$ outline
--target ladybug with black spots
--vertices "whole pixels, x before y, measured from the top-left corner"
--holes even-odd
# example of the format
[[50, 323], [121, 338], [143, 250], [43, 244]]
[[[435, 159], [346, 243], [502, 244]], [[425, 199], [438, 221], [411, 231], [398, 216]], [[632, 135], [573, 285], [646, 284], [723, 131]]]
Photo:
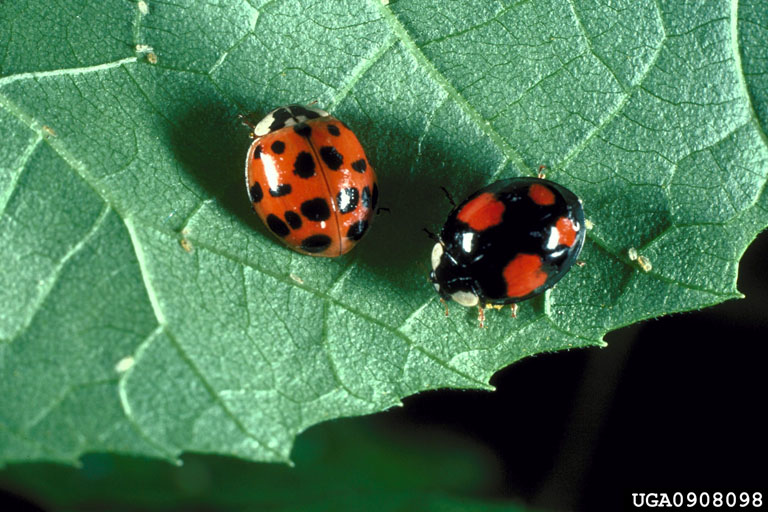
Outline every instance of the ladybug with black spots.
[[585, 234], [584, 214], [580, 199], [565, 187], [540, 177], [536, 178], [515, 178], [500, 180], [477, 191], [451, 211], [434, 245], [431, 256], [432, 270], [429, 278], [442, 299], [454, 301], [466, 307], [477, 307], [481, 328], [484, 321], [484, 308], [500, 309], [505, 305], [511, 305], [513, 317], [516, 312], [516, 303], [540, 294], [560, 280], [576, 261], [584, 242]]
[[367, 231], [378, 199], [378, 188], [375, 174], [357, 137], [345, 124], [321, 109], [296, 105], [288, 105], [273, 110], [255, 125], [243, 120], [252, 130], [253, 141], [248, 152], [245, 169], [246, 186], [254, 209], [272, 232], [287, 245], [298, 252], [315, 256], [337, 257], [351, 250]]

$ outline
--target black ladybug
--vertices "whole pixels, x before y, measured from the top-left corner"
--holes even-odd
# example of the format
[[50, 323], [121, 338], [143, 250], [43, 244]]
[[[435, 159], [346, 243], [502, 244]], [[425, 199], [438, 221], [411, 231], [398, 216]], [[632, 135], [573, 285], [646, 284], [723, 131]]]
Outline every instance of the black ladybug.
[[433, 247], [430, 280], [443, 299], [452, 300], [466, 307], [478, 306], [482, 326], [484, 308], [514, 304], [540, 294], [560, 280], [576, 261], [583, 245], [586, 230], [581, 200], [565, 187], [542, 178], [512, 178], [498, 181], [477, 191], [451, 211]]

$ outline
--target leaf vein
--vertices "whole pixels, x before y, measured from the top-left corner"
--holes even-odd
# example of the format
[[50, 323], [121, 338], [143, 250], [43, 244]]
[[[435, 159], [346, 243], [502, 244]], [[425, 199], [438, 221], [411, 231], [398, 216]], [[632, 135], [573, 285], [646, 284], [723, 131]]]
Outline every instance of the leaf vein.
[[427, 73], [463, 111], [467, 116], [475, 122], [476, 126], [490, 138], [510, 161], [514, 162], [521, 174], [532, 174], [530, 170], [519, 153], [495, 130], [491, 127], [469, 103], [453, 86], [448, 80], [432, 63], [426, 56], [391, 10], [386, 7], [378, 0], [369, 0], [381, 13], [405, 48], [422, 66]]
[[615, 72], [595, 50], [591, 38], [583, 24], [580, 16], [577, 10], [573, 0], [567, 0], [569, 6], [572, 12], [576, 25], [583, 37], [587, 45], [590, 54], [596, 58], [608, 71], [613, 77], [616, 82], [626, 94], [627, 92], [627, 88], [623, 82], [618, 77]]
[[[6, 184], [8, 190], [11, 191], [15, 190], [17, 183], [26, 169], [27, 164], [38, 147], [43, 140], [42, 134], [36, 132], [36, 137], [24, 150], [19, 156], [18, 163], [14, 172], [12, 172], [12, 176], [10, 182]], [[0, 204], [0, 216], [1, 218], [4, 214], [8, 203], [12, 195], [12, 191]]]
[[124, 58], [116, 61], [86, 67], [70, 68], [47, 71], [41, 71], [20, 73], [3, 77], [0, 77], [0, 88], [17, 81], [31, 79], [37, 79], [58, 76], [69, 76], [92, 73], [122, 66], [129, 63], [134, 63], [138, 60], [136, 56]]
[[[578, 144], [560, 161], [558, 165], [561, 169], [566, 167], [568, 163], [581, 153], [591, 142], [593, 138], [600, 134], [606, 126], [612, 122], [622, 111], [636, 91], [641, 87], [655, 65], [668, 38], [666, 27], [662, 26], [663, 30], [663, 36], [648, 64], [633, 86], [625, 90], [623, 99], [618, 102], [616, 106], [599, 124], [594, 127], [582, 141]], [[659, 15], [661, 14], [659, 9]]]
[[53, 289], [62, 271], [70, 259], [80, 252], [95, 235], [102, 225], [110, 210], [110, 209], [105, 203], [99, 215], [89, 229], [76, 244], [71, 247], [59, 261], [42, 283], [42, 290], [36, 297], [31, 307], [34, 313], [25, 320], [25, 321], [11, 337], [13, 339], [18, 337], [30, 326], [41, 310], [41, 307], [48, 297]]
[[339, 387], [343, 389], [350, 395], [364, 402], [375, 406], [377, 405], [373, 401], [354, 392], [345, 384], [341, 378], [329, 344], [328, 327], [328, 303], [324, 301], [322, 307], [321, 336], [323, 350], [326, 354], [330, 367], [332, 376], [339, 386]]
[[[223, 51], [221, 55], [207, 72], [208, 75], [212, 75], [221, 67], [228, 56], [246, 40], [250, 37], [255, 35], [252, 30], [247, 32], [229, 47]], [[258, 19], [258, 10], [255, 18]], [[254, 20], [255, 25], [256, 20]]]
[[[290, 286], [301, 289], [317, 297], [328, 301], [369, 322], [379, 326], [391, 334], [401, 339], [414, 349], [420, 352], [440, 365], [462, 377], [476, 383], [485, 384], [471, 376], [453, 367], [448, 363], [426, 349], [394, 327], [325, 293], [295, 281], [287, 276], [242, 260], [219, 249], [200, 241], [195, 240], [190, 237], [196, 248], [205, 250], [239, 264], [250, 268]], [[154, 226], [145, 226], [169, 237], [175, 236]], [[127, 220], [123, 221], [131, 225], [130, 231], [135, 232], [132, 221]], [[156, 314], [160, 314], [159, 318], [163, 318], [161, 311], [156, 310]], [[138, 241], [133, 232], [132, 239]], [[153, 308], [157, 307], [153, 301]], [[142, 271], [143, 276], [148, 275]], [[145, 282], [149, 281], [145, 277]], [[155, 296], [154, 301], [158, 300]]]
[[166, 329], [166, 335], [181, 357], [197, 378], [217, 405], [221, 408], [224, 413], [245, 436], [254, 440], [267, 451], [271, 453], [281, 460], [285, 457], [278, 451], [252, 433], [232, 411], [227, 406], [224, 401], [218, 394], [215, 389], [210, 383], [188, 354], [181, 344], [172, 333], [170, 329]]
[[[232, 420], [236, 427], [249, 437], [258, 442], [261, 447], [282, 459], [283, 455], [250, 432], [227, 406], [193, 361], [173, 334], [170, 329], [165, 329], [166, 335], [175, 347], [182, 358], [200, 381], [215, 402], [221, 407], [223, 412]], [[132, 241], [144, 284], [146, 290], [156, 318], [159, 324], [163, 326], [168, 325], [160, 304], [159, 298], [152, 283], [148, 269], [143, 247], [138, 237], [134, 223], [131, 219], [126, 218], [122, 220], [127, 228]]]
[[741, 56], [741, 52], [738, 38], [739, 34], [738, 25], [738, 0], [731, 0], [730, 6], [731, 42], [731, 47], [733, 54], [733, 59], [738, 82], [743, 95], [747, 103], [750, 116], [752, 120], [764, 146], [768, 149], [768, 136], [762, 126], [757, 115], [753, 99], [747, 86]]
[[357, 66], [352, 69], [347, 78], [331, 99], [327, 106], [328, 110], [332, 110], [340, 102], [347, 96], [355, 85], [375, 63], [379, 61], [397, 42], [397, 38], [393, 36], [387, 38], [371, 55], [365, 58], [361, 59]]

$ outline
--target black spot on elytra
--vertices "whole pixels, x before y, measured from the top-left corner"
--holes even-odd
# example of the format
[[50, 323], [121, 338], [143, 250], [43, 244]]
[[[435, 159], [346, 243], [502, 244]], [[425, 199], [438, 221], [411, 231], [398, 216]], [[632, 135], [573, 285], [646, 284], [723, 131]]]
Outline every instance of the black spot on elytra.
[[366, 159], [360, 159], [353, 162], [352, 161], [351, 167], [356, 171], [360, 173], [364, 173], [365, 172], [367, 168], [367, 164], [365, 160]]
[[311, 154], [302, 150], [297, 156], [294, 165], [293, 173], [302, 178], [309, 178], [315, 175], [315, 163]]
[[294, 131], [299, 135], [308, 138], [311, 134], [311, 128], [305, 123], [301, 123], [294, 125]]
[[276, 235], [280, 237], [284, 237], [288, 235], [290, 231], [288, 227], [280, 218], [273, 214], [268, 214], [266, 221], [268, 226]]
[[336, 202], [340, 212], [343, 213], [348, 213], [355, 210], [358, 204], [359, 196], [358, 188], [350, 187], [349, 188], [345, 188], [339, 191], [336, 198]]
[[331, 238], [325, 235], [313, 235], [303, 240], [301, 244], [301, 248], [305, 251], [311, 253], [318, 253], [323, 251], [329, 247], [331, 243]]
[[254, 182], [254, 184], [250, 187], [249, 192], [250, 199], [252, 203], [257, 203], [261, 201], [263, 197], [263, 193], [261, 188], [258, 182]]
[[254, 150], [253, 155], [253, 159], [260, 159], [261, 155], [262, 148], [261, 145], [257, 145]]
[[285, 149], [285, 143], [279, 140], [272, 143], [271, 148], [272, 151], [277, 154], [282, 154]]
[[276, 189], [270, 189], [269, 192], [272, 197], [279, 197], [287, 195], [293, 190], [290, 184], [279, 184]]
[[363, 188], [362, 193], [361, 201], [363, 206], [367, 209], [371, 209], [371, 192], [370, 188], [367, 186]]
[[365, 220], [361, 220], [351, 225], [346, 234], [349, 239], [356, 241], [360, 240], [368, 228], [368, 222]]
[[302, 221], [300, 216], [294, 212], [289, 210], [285, 212], [284, 216], [286, 221], [291, 228], [295, 230], [300, 228], [302, 224]]
[[339, 136], [340, 132], [339, 128], [335, 125], [331, 124], [329, 124], [327, 128], [329, 133], [334, 136]]
[[378, 201], [379, 191], [378, 186], [375, 182], [373, 185], [372, 199], [371, 204], [371, 209], [375, 211]]
[[331, 146], [322, 146], [319, 151], [321, 158], [328, 168], [335, 171], [339, 169], [343, 162], [343, 158], [341, 154], [337, 151], [335, 147]]
[[303, 202], [300, 207], [301, 213], [309, 220], [318, 222], [326, 220], [330, 217], [330, 209], [326, 200], [319, 197]]

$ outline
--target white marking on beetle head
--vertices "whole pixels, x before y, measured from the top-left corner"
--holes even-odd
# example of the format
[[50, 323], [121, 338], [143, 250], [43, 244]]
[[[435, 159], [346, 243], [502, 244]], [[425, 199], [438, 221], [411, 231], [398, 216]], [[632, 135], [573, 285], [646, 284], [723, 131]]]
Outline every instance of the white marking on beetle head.
[[[321, 109], [296, 105], [290, 105], [288, 106], [280, 107], [268, 113], [254, 128], [253, 133], [255, 137], [262, 137], [273, 131], [305, 122], [311, 119], [326, 117], [331, 116], [328, 112]], [[282, 124], [275, 125], [276, 119], [282, 119]], [[305, 114], [309, 112], [316, 114], [315, 116]]]
[[266, 135], [270, 132], [270, 128], [273, 123], [275, 119], [274, 113], [281, 109], [275, 109], [267, 114], [262, 120], [257, 123], [253, 130], [253, 135], [256, 137], [261, 137]]
[[461, 305], [467, 307], [471, 307], [476, 306], [479, 302], [479, 297], [471, 292], [464, 291], [460, 291], [452, 294], [450, 298]]
[[[307, 106], [301, 108], [316, 113], [320, 117], [327, 117], [331, 115], [328, 112], [321, 109]], [[306, 122], [309, 118], [304, 115], [298, 115], [292, 112], [292, 113], [296, 119], [300, 122]]]
[[431, 255], [432, 270], [435, 270], [439, 265], [444, 251], [442, 246], [440, 243], [436, 243], [433, 248]]

